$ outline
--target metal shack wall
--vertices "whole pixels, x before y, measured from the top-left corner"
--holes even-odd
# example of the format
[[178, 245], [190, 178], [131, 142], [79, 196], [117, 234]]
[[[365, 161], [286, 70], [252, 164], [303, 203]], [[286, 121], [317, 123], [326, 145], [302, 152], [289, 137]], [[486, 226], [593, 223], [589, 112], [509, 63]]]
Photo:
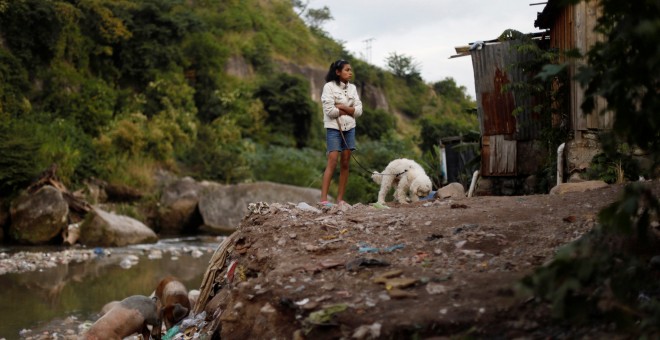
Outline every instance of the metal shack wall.
[[[525, 155], [517, 154], [516, 141], [532, 140], [540, 136], [541, 124], [540, 116], [531, 111], [531, 99], [511, 91], [505, 92], [501, 88], [508, 83], [522, 81], [526, 79], [524, 71], [513, 66], [528, 57], [516, 51], [512, 46], [513, 42], [504, 42], [499, 44], [487, 45], [480, 50], [471, 51], [471, 55], [474, 73], [478, 115], [482, 137], [482, 160], [481, 173], [485, 176], [513, 176], [518, 174], [517, 159], [525, 159]], [[512, 113], [518, 106], [526, 108], [514, 117]]]

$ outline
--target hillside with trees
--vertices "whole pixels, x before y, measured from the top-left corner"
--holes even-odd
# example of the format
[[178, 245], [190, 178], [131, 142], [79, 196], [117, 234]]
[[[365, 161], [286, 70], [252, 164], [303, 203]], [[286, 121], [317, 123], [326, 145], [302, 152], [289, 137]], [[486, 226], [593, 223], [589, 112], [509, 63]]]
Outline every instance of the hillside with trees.
[[[14, 195], [55, 162], [60, 180], [74, 190], [91, 177], [148, 192], [153, 186], [153, 171], [163, 168], [179, 175], [228, 183], [266, 180], [307, 187], [319, 187], [325, 160], [320, 104], [312, 98], [320, 96], [304, 73], [311, 70], [324, 76], [328, 63], [339, 58], [349, 59], [356, 71], [355, 82], [361, 90], [382, 93], [388, 105], [379, 108], [365, 99], [365, 113], [358, 125], [359, 159], [368, 168], [382, 169], [392, 157], [417, 158], [431, 172], [438, 156], [434, 146], [440, 137], [465, 134], [477, 128], [477, 116], [469, 112], [476, 104], [451, 78], [430, 85], [421, 78], [411, 57], [394, 53], [388, 59], [391, 69], [381, 69], [356, 58], [322, 29], [322, 23], [333, 18], [327, 9], [314, 9], [295, 1], [274, 1], [94, 0], [0, 1], [0, 198]], [[351, 178], [347, 201], [373, 201], [377, 190], [365, 172]]]

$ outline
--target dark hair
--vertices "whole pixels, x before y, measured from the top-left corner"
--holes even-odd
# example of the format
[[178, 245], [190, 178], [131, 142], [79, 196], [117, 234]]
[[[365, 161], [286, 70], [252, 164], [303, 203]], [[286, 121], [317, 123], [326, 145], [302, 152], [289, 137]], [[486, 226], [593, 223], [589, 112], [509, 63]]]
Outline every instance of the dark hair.
[[338, 70], [342, 70], [344, 65], [349, 64], [351, 64], [349, 62], [343, 59], [339, 59], [331, 64], [328, 72], [325, 78], [325, 82], [334, 81], [339, 84], [339, 77], [336, 72]]

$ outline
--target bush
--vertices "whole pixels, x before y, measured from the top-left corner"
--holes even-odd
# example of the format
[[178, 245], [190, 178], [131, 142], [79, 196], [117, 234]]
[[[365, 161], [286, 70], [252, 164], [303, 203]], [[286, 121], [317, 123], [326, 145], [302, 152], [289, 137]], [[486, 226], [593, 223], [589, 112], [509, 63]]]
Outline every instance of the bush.
[[605, 153], [600, 153], [594, 156], [591, 162], [586, 174], [589, 179], [596, 180], [602, 180], [609, 184], [618, 183], [622, 183], [626, 180], [631, 181], [637, 181], [639, 177], [640, 173], [639, 167], [636, 161], [630, 156], [618, 152], [609, 156]]
[[365, 136], [372, 140], [378, 141], [389, 133], [396, 131], [396, 120], [393, 114], [390, 113], [381, 109], [372, 110], [365, 108], [362, 116], [358, 118], [358, 123], [356, 129], [356, 134], [359, 136]]
[[322, 175], [325, 168], [326, 160], [324, 153], [320, 151], [307, 148], [303, 149], [299, 149], [276, 146], [267, 146], [265, 147], [258, 147], [256, 152], [252, 156], [250, 160], [250, 166], [253, 171], [255, 180], [262, 181], [270, 181], [304, 187], [321, 188]]
[[40, 143], [34, 134], [24, 132], [14, 126], [8, 127], [4, 127], [0, 126], [0, 196], [10, 196], [18, 190], [27, 186], [40, 172], [43, 168], [44, 163], [37, 157]]
[[266, 79], [255, 93], [255, 96], [263, 102], [264, 108], [268, 114], [267, 122], [270, 126], [273, 135], [280, 134], [295, 140], [295, 146], [299, 148], [307, 146], [309, 142], [310, 132], [314, 118], [318, 112], [318, 106], [309, 96], [310, 90], [308, 81], [300, 76], [295, 76], [283, 73], [280, 73]]

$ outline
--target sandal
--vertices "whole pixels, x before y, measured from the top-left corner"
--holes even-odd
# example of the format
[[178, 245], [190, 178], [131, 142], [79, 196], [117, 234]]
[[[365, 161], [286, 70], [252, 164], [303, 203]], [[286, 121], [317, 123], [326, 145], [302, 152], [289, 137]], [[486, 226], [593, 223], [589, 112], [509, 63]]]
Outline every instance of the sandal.
[[334, 205], [334, 204], [326, 200], [319, 202], [318, 204], [322, 206], [330, 207]]

